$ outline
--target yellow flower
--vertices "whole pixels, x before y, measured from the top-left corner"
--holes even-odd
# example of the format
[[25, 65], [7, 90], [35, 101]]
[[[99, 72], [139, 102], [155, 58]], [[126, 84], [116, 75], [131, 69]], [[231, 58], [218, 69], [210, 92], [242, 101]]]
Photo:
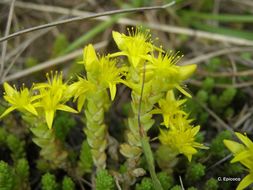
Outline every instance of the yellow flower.
[[108, 56], [103, 56], [99, 58], [97, 56], [94, 47], [90, 44], [84, 48], [83, 59], [82, 63], [84, 63], [85, 68], [87, 72], [87, 77], [88, 81], [100, 86], [100, 87], [105, 88], [109, 88], [112, 101], [115, 97], [116, 93], [116, 84], [123, 82], [122, 77], [123, 76], [124, 76], [127, 69], [126, 67], [117, 67], [116, 62], [116, 60], [108, 58], [110, 57]]
[[180, 83], [190, 77], [191, 74], [196, 70], [196, 66], [195, 64], [183, 66], [179, 66], [175, 64], [180, 60], [181, 57], [176, 54], [172, 54], [171, 52], [164, 54], [160, 52], [159, 53], [157, 58], [153, 55], [147, 56], [147, 60], [152, 64], [147, 64], [147, 71], [153, 73], [153, 77], [158, 81], [160, 81], [166, 84], [167, 84], [168, 88], [171, 89], [175, 87], [176, 88], [182, 93], [187, 96], [190, 97], [192, 96], [185, 90], [180, 86]]
[[243, 164], [243, 165], [249, 169], [249, 174], [245, 177], [243, 179], [240, 183], [237, 188], [237, 190], [241, 190], [253, 183], [253, 161], [252, 157], [253, 153], [253, 143], [248, 137], [243, 135], [239, 133], [235, 133], [236, 135], [240, 140], [240, 141], [244, 143], [242, 144], [229, 140], [224, 140], [224, 143], [229, 150], [234, 154], [234, 158], [231, 161], [231, 163], [238, 162], [238, 161]]
[[52, 125], [54, 117], [56, 110], [60, 110], [75, 113], [77, 113], [77, 111], [70, 107], [66, 105], [65, 104], [67, 100], [71, 97], [71, 95], [67, 93], [68, 85], [62, 82], [62, 73], [58, 74], [56, 71], [55, 74], [51, 73], [51, 79], [48, 73], [47, 75], [48, 83], [45, 83], [35, 84], [34, 89], [38, 89], [40, 93], [40, 101], [36, 103], [36, 106], [42, 108], [45, 114], [45, 116], [46, 122], [50, 130], [52, 127]]
[[160, 140], [163, 145], [167, 145], [168, 146], [177, 153], [181, 153], [185, 155], [188, 159], [190, 162], [192, 158], [192, 155], [197, 153], [197, 149], [195, 148], [200, 148], [204, 149], [208, 148], [204, 146], [204, 145], [197, 142], [195, 142], [195, 137], [198, 132], [199, 132], [200, 126], [198, 126], [194, 127], [186, 128], [185, 130], [169, 129], [171, 130], [160, 130], [159, 140]]
[[171, 127], [173, 126], [172, 121], [174, 120], [172, 119], [176, 117], [177, 114], [187, 115], [186, 114], [184, 111], [180, 110], [180, 106], [185, 103], [186, 99], [180, 100], [176, 100], [174, 96], [174, 94], [172, 90], [171, 90], [167, 92], [166, 99], [163, 99], [159, 100], [159, 106], [160, 108], [155, 109], [150, 113], [157, 114], [162, 114], [164, 122], [164, 125], [168, 128], [170, 125]]
[[98, 58], [96, 54], [95, 50], [92, 44], [90, 44], [84, 48], [83, 53], [83, 61], [82, 61], [78, 63], [83, 63], [87, 71], [90, 71], [96, 69], [97, 64], [98, 62]]
[[104, 85], [104, 88], [109, 88], [111, 97], [111, 100], [114, 100], [116, 93], [116, 84], [123, 82], [122, 77], [123, 75], [124, 77], [127, 70], [127, 68], [126, 67], [122, 67], [118, 68], [116, 65], [116, 61], [114, 60], [112, 60], [107, 57], [102, 57], [99, 61], [99, 71], [98, 80], [103, 87]]
[[1, 118], [5, 116], [11, 112], [16, 109], [22, 112], [28, 111], [29, 112], [35, 115], [39, 115], [38, 114], [35, 108], [35, 101], [39, 98], [36, 96], [32, 96], [32, 94], [28, 89], [23, 86], [24, 87], [19, 90], [21, 91], [17, 91], [15, 87], [14, 88], [9, 85], [9, 84], [5, 82], [3, 85], [5, 91], [4, 98], [11, 106], [7, 109], [5, 111], [0, 117]]
[[139, 64], [145, 60], [145, 56], [146, 56], [155, 49], [162, 51], [162, 50], [154, 46], [151, 42], [151, 35], [149, 30], [144, 30], [140, 27], [135, 29], [133, 28], [132, 27], [131, 32], [128, 28], [129, 36], [124, 35], [126, 34], [121, 34], [117, 32], [113, 31], [112, 35], [114, 40], [121, 52], [117, 52], [109, 56], [127, 56], [130, 63], [131, 64], [136, 68]]
[[96, 93], [97, 89], [96, 85], [85, 79], [81, 77], [78, 77], [78, 81], [76, 82], [75, 82], [69, 86], [69, 91], [74, 97], [74, 101], [78, 100], [77, 101], [77, 105], [79, 113], [80, 112], [85, 102], [85, 100], [87, 96], [90, 92]]

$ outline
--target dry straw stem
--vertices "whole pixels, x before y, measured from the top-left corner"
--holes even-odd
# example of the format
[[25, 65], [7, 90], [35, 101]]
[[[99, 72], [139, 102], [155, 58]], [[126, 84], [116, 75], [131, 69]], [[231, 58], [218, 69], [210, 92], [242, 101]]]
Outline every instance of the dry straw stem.
[[253, 52], [253, 47], [233, 47], [231, 48], [226, 48], [212, 52], [201, 55], [191, 59], [186, 60], [181, 62], [180, 65], [186, 65], [193, 64], [191, 63], [197, 64], [210, 59], [214, 57], [215, 57], [227, 54], [239, 52]]
[[[253, 46], [253, 41], [224, 35], [207, 32], [180, 27], [169, 25], [152, 23], [148, 23], [134, 20], [125, 18], [121, 18], [123, 19], [119, 19], [117, 23], [124, 25], [144, 25], [152, 29], [165, 32], [178, 34], [182, 34], [195, 37], [196, 38], [201, 38], [218, 41], [221, 42], [225, 42], [233, 44], [249, 46]], [[20, 2], [18, 0], [15, 4], [16, 7], [35, 10], [38, 11], [56, 13], [61, 14], [78, 16], [83, 17], [91, 15], [95, 14], [94, 13], [76, 10], [69, 9], [56, 6], [40, 5], [41, 4], [30, 3]], [[104, 21], [110, 19], [110, 17], [106, 16], [102, 16], [104, 17], [97, 17], [93, 19]], [[10, 1], [8, 0], [4, 0], [6, 1], [1, 1], [0, 3], [6, 3]]]
[[219, 165], [223, 163], [228, 160], [228, 159], [232, 157], [232, 154], [230, 154], [228, 155], [217, 162], [212, 165], [208, 168], [207, 169], [206, 171], [208, 171], [213, 168], [214, 168]]
[[222, 127], [226, 130], [232, 131], [233, 133], [233, 128], [231, 127], [227, 124], [214, 112], [204, 104], [196, 99], [197, 98], [193, 97], [193, 100], [197, 102], [200, 106], [210, 114], [220, 125]]
[[[9, 34], [10, 29], [11, 25], [12, 18], [14, 9], [14, 6], [15, 0], [12, 0], [10, 5], [9, 16], [8, 14], [8, 19], [5, 32], [5, 36], [8, 36]], [[3, 71], [4, 67], [5, 58], [7, 47], [7, 41], [5, 41], [2, 45], [1, 63], [0, 64], [0, 75], [2, 76]]]
[[11, 62], [8, 66], [4, 71], [1, 78], [1, 81], [5, 81], [5, 78], [8, 74], [11, 69], [15, 63], [16, 61], [19, 57], [26, 49], [28, 47], [38, 38], [42, 36], [51, 30], [52, 29], [48, 29], [46, 30], [40, 31], [36, 33], [27, 40], [22, 43], [16, 48], [13, 51], [6, 55], [5, 61], [6, 61], [11, 57], [15, 55], [15, 56]]
[[39, 30], [43, 29], [57, 26], [73, 22], [81, 21], [91, 19], [93, 18], [105, 16], [118, 14], [135, 12], [142, 11], [153, 10], [160, 9], [164, 9], [175, 4], [175, 1], [172, 1], [172, 2], [165, 5], [159, 6], [144, 7], [136, 8], [131, 8], [127, 9], [117, 10], [108, 11], [100, 13], [96, 13], [86, 16], [78, 16], [73, 18], [67, 19], [62, 20], [53, 22], [46, 24], [33, 27], [16, 32], [10, 35], [8, 35], [2, 38], [0, 38], [0, 42], [2, 42], [23, 34], [28, 33]]
[[[217, 88], [242, 88], [246, 87], [253, 86], [253, 81], [248, 81], [250, 82], [245, 82], [233, 84], [215, 84], [214, 87]], [[193, 85], [198, 86], [203, 86], [203, 82], [192, 79], [189, 79], [187, 82]]]
[[222, 77], [237, 76], [246, 76], [253, 75], [253, 70], [249, 70], [234, 72], [219, 72], [221, 73], [215, 72], [209, 72], [202, 70], [198, 70], [197, 73], [199, 75], [205, 76], [216, 77]]
[[[26, 69], [13, 74], [6, 77], [1, 83], [17, 79], [28, 75], [32, 73], [37, 72], [44, 69], [54, 66], [67, 61], [74, 59], [82, 54], [83, 50], [84, 49], [80, 49], [78, 50], [77, 50], [64, 56], [53, 59], [39, 64], [31, 68]], [[99, 49], [104, 47], [106, 46], [108, 42], [107, 41], [103, 41], [94, 45], [95, 49]]]

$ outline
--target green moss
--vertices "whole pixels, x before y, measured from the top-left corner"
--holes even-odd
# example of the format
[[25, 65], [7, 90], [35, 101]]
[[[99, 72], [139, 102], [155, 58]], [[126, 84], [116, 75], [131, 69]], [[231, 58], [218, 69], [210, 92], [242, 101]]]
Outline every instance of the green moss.
[[153, 184], [151, 179], [146, 177], [144, 177], [141, 182], [141, 183], [136, 185], [135, 189], [138, 190], [154, 190]]
[[2, 127], [0, 127], [0, 144], [4, 144], [6, 140], [7, 134], [6, 130]]
[[96, 182], [96, 190], [114, 190], [115, 188], [115, 183], [113, 177], [109, 174], [107, 170], [101, 170], [97, 173]]
[[15, 185], [15, 178], [13, 172], [11, 168], [8, 164], [2, 161], [0, 161], [0, 189], [3, 190], [13, 190]]
[[229, 88], [225, 89], [222, 93], [219, 98], [220, 105], [221, 107], [225, 107], [229, 105], [233, 100], [237, 92], [237, 89], [235, 88]]
[[226, 175], [231, 176], [237, 176], [245, 171], [244, 167], [239, 163], [238, 162], [236, 163], [227, 163], [225, 166]]
[[42, 190], [56, 190], [58, 189], [58, 185], [57, 183], [54, 175], [49, 173], [47, 173], [43, 175], [41, 180]]
[[192, 162], [188, 167], [186, 173], [186, 177], [185, 175], [186, 180], [192, 184], [192, 182], [200, 180], [205, 174], [205, 169], [206, 167], [200, 163], [196, 163]]
[[230, 131], [224, 131], [220, 132], [211, 142], [210, 149], [211, 154], [219, 158], [224, 158], [229, 152], [226, 148], [223, 142], [224, 139], [231, 139], [232, 137], [232, 135]]
[[198, 189], [194, 187], [191, 187], [187, 188], [187, 190], [198, 190]]
[[168, 189], [173, 185], [174, 181], [173, 177], [169, 175], [165, 172], [161, 172], [157, 174], [157, 176], [164, 190], [167, 190]]
[[16, 175], [17, 175], [24, 180], [28, 180], [29, 178], [29, 165], [27, 160], [25, 159], [19, 159], [15, 167], [15, 169]]
[[29, 180], [29, 165], [27, 160], [25, 159], [19, 159], [17, 162], [17, 163], [15, 167], [15, 174], [17, 186], [19, 190], [25, 190], [30, 189]]
[[221, 107], [220, 106], [218, 99], [218, 96], [214, 94], [211, 94], [210, 98], [209, 99], [210, 104], [213, 110], [217, 110]]
[[81, 173], [90, 173], [92, 171], [93, 163], [92, 155], [91, 153], [90, 146], [89, 146], [87, 141], [85, 141], [87, 140], [83, 141], [80, 154], [80, 158], [78, 163], [78, 167]]
[[202, 87], [204, 91], [205, 89], [205, 91], [210, 93], [212, 90], [215, 84], [215, 82], [213, 78], [209, 77], [207, 77], [203, 82]]
[[76, 122], [71, 115], [65, 112], [59, 112], [59, 113], [55, 119], [54, 121], [54, 125], [55, 133], [56, 137], [62, 141], [64, 141], [66, 137], [73, 126], [74, 127], [76, 124]]
[[212, 178], [210, 178], [210, 179], [206, 181], [204, 188], [206, 190], [217, 190], [218, 188], [218, 181], [216, 179]]
[[176, 185], [174, 186], [169, 190], [182, 190], [181, 186], [180, 185]]
[[67, 176], [65, 176], [62, 183], [62, 190], [74, 190], [75, 189], [75, 185], [71, 178]]
[[208, 95], [207, 91], [203, 90], [199, 90], [196, 95], [196, 99], [199, 99], [197, 100], [203, 103], [207, 102], [208, 98]]
[[20, 158], [24, 158], [25, 156], [25, 150], [24, 148], [25, 142], [18, 139], [15, 135], [9, 134], [7, 137], [6, 142], [8, 147], [11, 151], [12, 152], [11, 154], [12, 158], [14, 161], [19, 159]]
[[211, 59], [210, 60], [210, 61], [208, 65], [208, 70], [213, 72], [217, 70], [218, 70], [218, 67], [219, 69], [222, 63], [222, 61], [219, 57], [215, 57]]

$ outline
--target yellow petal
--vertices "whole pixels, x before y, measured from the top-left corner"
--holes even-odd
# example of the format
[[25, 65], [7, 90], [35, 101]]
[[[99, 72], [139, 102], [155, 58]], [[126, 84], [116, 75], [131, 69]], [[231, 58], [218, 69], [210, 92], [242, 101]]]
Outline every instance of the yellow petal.
[[48, 126], [49, 129], [53, 128], [52, 127], [52, 125], [54, 117], [54, 110], [46, 110], [45, 113], [46, 122]]
[[66, 112], [78, 113], [76, 110], [66, 105], [61, 104], [56, 107], [57, 110], [67, 111]]
[[228, 149], [234, 154], [238, 154], [237, 153], [242, 151], [246, 149], [245, 148], [242, 144], [229, 140], [223, 140], [223, 142]]
[[164, 124], [168, 129], [169, 125], [170, 115], [168, 114], [163, 114], [164, 122]]
[[190, 146], [184, 146], [184, 147], [179, 150], [179, 151], [185, 155], [188, 159], [190, 161], [191, 161], [192, 155], [198, 152], [197, 151], [195, 148], [194, 148]]
[[90, 44], [84, 48], [83, 55], [83, 61], [85, 65], [86, 69], [88, 69], [89, 70], [92, 66], [93, 63], [98, 60], [95, 50], [92, 44]]
[[248, 186], [253, 183], [253, 174], [250, 174], [245, 177], [243, 179], [239, 184], [236, 189], [237, 190], [242, 190], [246, 188]]
[[253, 147], [253, 143], [252, 142], [248, 137], [237, 132], [235, 133], [236, 135], [241, 141], [242, 142], [249, 148], [249, 147]]
[[141, 60], [142, 59], [138, 56], [130, 56], [129, 59], [130, 62], [133, 66], [135, 68], [138, 66]]
[[195, 127], [191, 129], [192, 136], [194, 136], [199, 132], [200, 128], [199, 124], [198, 126]]
[[116, 93], [116, 85], [114, 84], [109, 83], [109, 87], [110, 91], [111, 99], [113, 101], [115, 97]]
[[191, 98], [192, 96], [185, 90], [179, 85], [174, 86], [183, 94], [188, 97]]
[[179, 76], [181, 80], [185, 80], [191, 76], [195, 71], [197, 67], [197, 65], [195, 64], [193, 64], [191, 65], [180, 66], [179, 69], [179, 75], [181, 76]]
[[119, 32], [113, 31], [112, 34], [114, 40], [120, 50], [125, 49], [123, 48], [124, 44], [124, 39], [123, 38], [124, 34], [120, 34]]
[[17, 108], [14, 106], [12, 106], [8, 108], [4, 111], [5, 112], [1, 114], [3, 115], [0, 116], [0, 119], [7, 115], [11, 112]]
[[252, 156], [250, 151], [243, 151], [237, 154], [236, 155], [231, 161], [231, 163], [238, 162], [236, 161], [241, 161]]
[[173, 90], [169, 90], [166, 95], [166, 100], [172, 100], [170, 101], [176, 100], [174, 94]]
[[77, 104], [78, 109], [79, 113], [81, 111], [85, 101], [86, 97], [83, 95], [81, 96], [79, 96]]
[[29, 104], [23, 107], [29, 112], [37, 116], [38, 114], [36, 110], [33, 105]]
[[2, 85], [4, 86], [4, 91], [5, 89], [6, 94], [10, 96], [14, 94], [13, 93], [17, 92], [16, 91], [15, 89], [6, 82]]

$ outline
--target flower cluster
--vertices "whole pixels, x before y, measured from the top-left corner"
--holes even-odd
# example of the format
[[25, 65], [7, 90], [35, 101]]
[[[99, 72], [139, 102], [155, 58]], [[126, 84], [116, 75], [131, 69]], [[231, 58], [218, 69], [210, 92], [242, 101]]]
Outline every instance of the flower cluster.
[[121, 79], [124, 75], [126, 71], [126, 67], [120, 67], [122, 68], [117, 67], [116, 60], [112, 59], [107, 56], [98, 57], [93, 46], [90, 44], [84, 48], [83, 55], [83, 59], [80, 63], [84, 64], [85, 69], [87, 73], [87, 78], [78, 77], [78, 81], [71, 85], [72, 93], [75, 94], [75, 99], [78, 99], [78, 110], [81, 110], [85, 100], [85, 98], [90, 92], [94, 92], [103, 90], [109, 88], [111, 97], [111, 100], [114, 100], [116, 93], [116, 85], [124, 80]]
[[162, 114], [164, 120], [164, 124], [167, 129], [161, 129], [160, 132], [159, 138], [162, 144], [168, 146], [172, 149], [174, 153], [182, 153], [187, 157], [190, 162], [193, 154], [197, 153], [196, 148], [200, 148], [204, 149], [208, 148], [201, 144], [195, 141], [195, 135], [200, 131], [200, 126], [195, 126], [195, 127], [191, 125], [192, 120], [188, 119], [188, 114], [186, 113], [180, 108], [185, 101], [185, 99], [181, 100], [177, 100], [175, 99], [173, 91], [168, 91], [166, 98], [159, 101], [159, 108], [153, 111]]
[[31, 113], [36, 116], [40, 117], [43, 115], [48, 126], [50, 130], [51, 129], [56, 110], [60, 110], [75, 113], [77, 113], [77, 111], [70, 107], [64, 104], [72, 97], [68, 92], [68, 85], [62, 82], [62, 73], [59, 74], [58, 72], [52, 73], [51, 71], [51, 77], [47, 74], [48, 83], [41, 83], [35, 84], [30, 90], [24, 86], [20, 91], [17, 91], [15, 87], [13, 89], [8, 83], [4, 83], [5, 94], [4, 97], [6, 101], [10, 104], [10, 107], [0, 116], [3, 117], [12, 111], [16, 109], [26, 114]]
[[245, 177], [243, 179], [240, 183], [237, 188], [237, 190], [241, 190], [246, 188], [248, 186], [253, 183], [253, 162], [252, 158], [253, 150], [253, 142], [246, 136], [239, 133], [235, 133], [238, 138], [244, 144], [241, 144], [237, 142], [229, 140], [224, 140], [224, 143], [229, 150], [234, 154], [234, 158], [231, 161], [231, 163], [239, 162], [247, 168], [248, 168], [249, 172], [249, 174]]
[[[141, 123], [147, 132], [153, 124], [152, 114], [162, 114], [164, 120], [163, 124], [169, 129], [165, 130], [161, 129], [161, 133], [159, 137], [162, 144], [168, 146], [176, 153], [183, 153], [191, 161], [192, 155], [197, 152], [197, 148], [206, 148], [205, 146], [199, 143], [195, 142], [195, 135], [199, 132], [200, 126], [195, 127], [191, 125], [191, 120], [188, 119], [188, 114], [184, 112], [181, 108], [186, 99], [178, 100], [175, 99], [173, 90], [176, 89], [186, 96], [191, 98], [191, 96], [182, 86], [182, 82], [188, 78], [194, 72], [196, 68], [195, 64], [183, 66], [176, 65], [181, 57], [178, 53], [166, 52], [153, 44], [149, 31], [142, 28], [138, 28], [129, 30], [129, 36], [117, 32], [113, 32], [113, 37], [120, 51], [110, 55], [111, 57], [126, 56], [130, 65], [126, 77], [125, 84], [132, 89], [132, 107], [133, 111], [137, 116], [138, 108], [138, 101], [141, 95], [141, 90], [143, 74], [145, 71], [145, 76], [144, 87], [142, 97]], [[129, 144], [123, 144], [122, 147], [121, 153], [127, 157], [131, 154], [135, 159], [140, 153], [137, 148], [139, 146], [138, 139], [138, 126], [137, 117], [135, 116], [128, 120], [130, 131], [127, 135]], [[156, 104], [158, 104], [160, 108], [155, 108]]]

